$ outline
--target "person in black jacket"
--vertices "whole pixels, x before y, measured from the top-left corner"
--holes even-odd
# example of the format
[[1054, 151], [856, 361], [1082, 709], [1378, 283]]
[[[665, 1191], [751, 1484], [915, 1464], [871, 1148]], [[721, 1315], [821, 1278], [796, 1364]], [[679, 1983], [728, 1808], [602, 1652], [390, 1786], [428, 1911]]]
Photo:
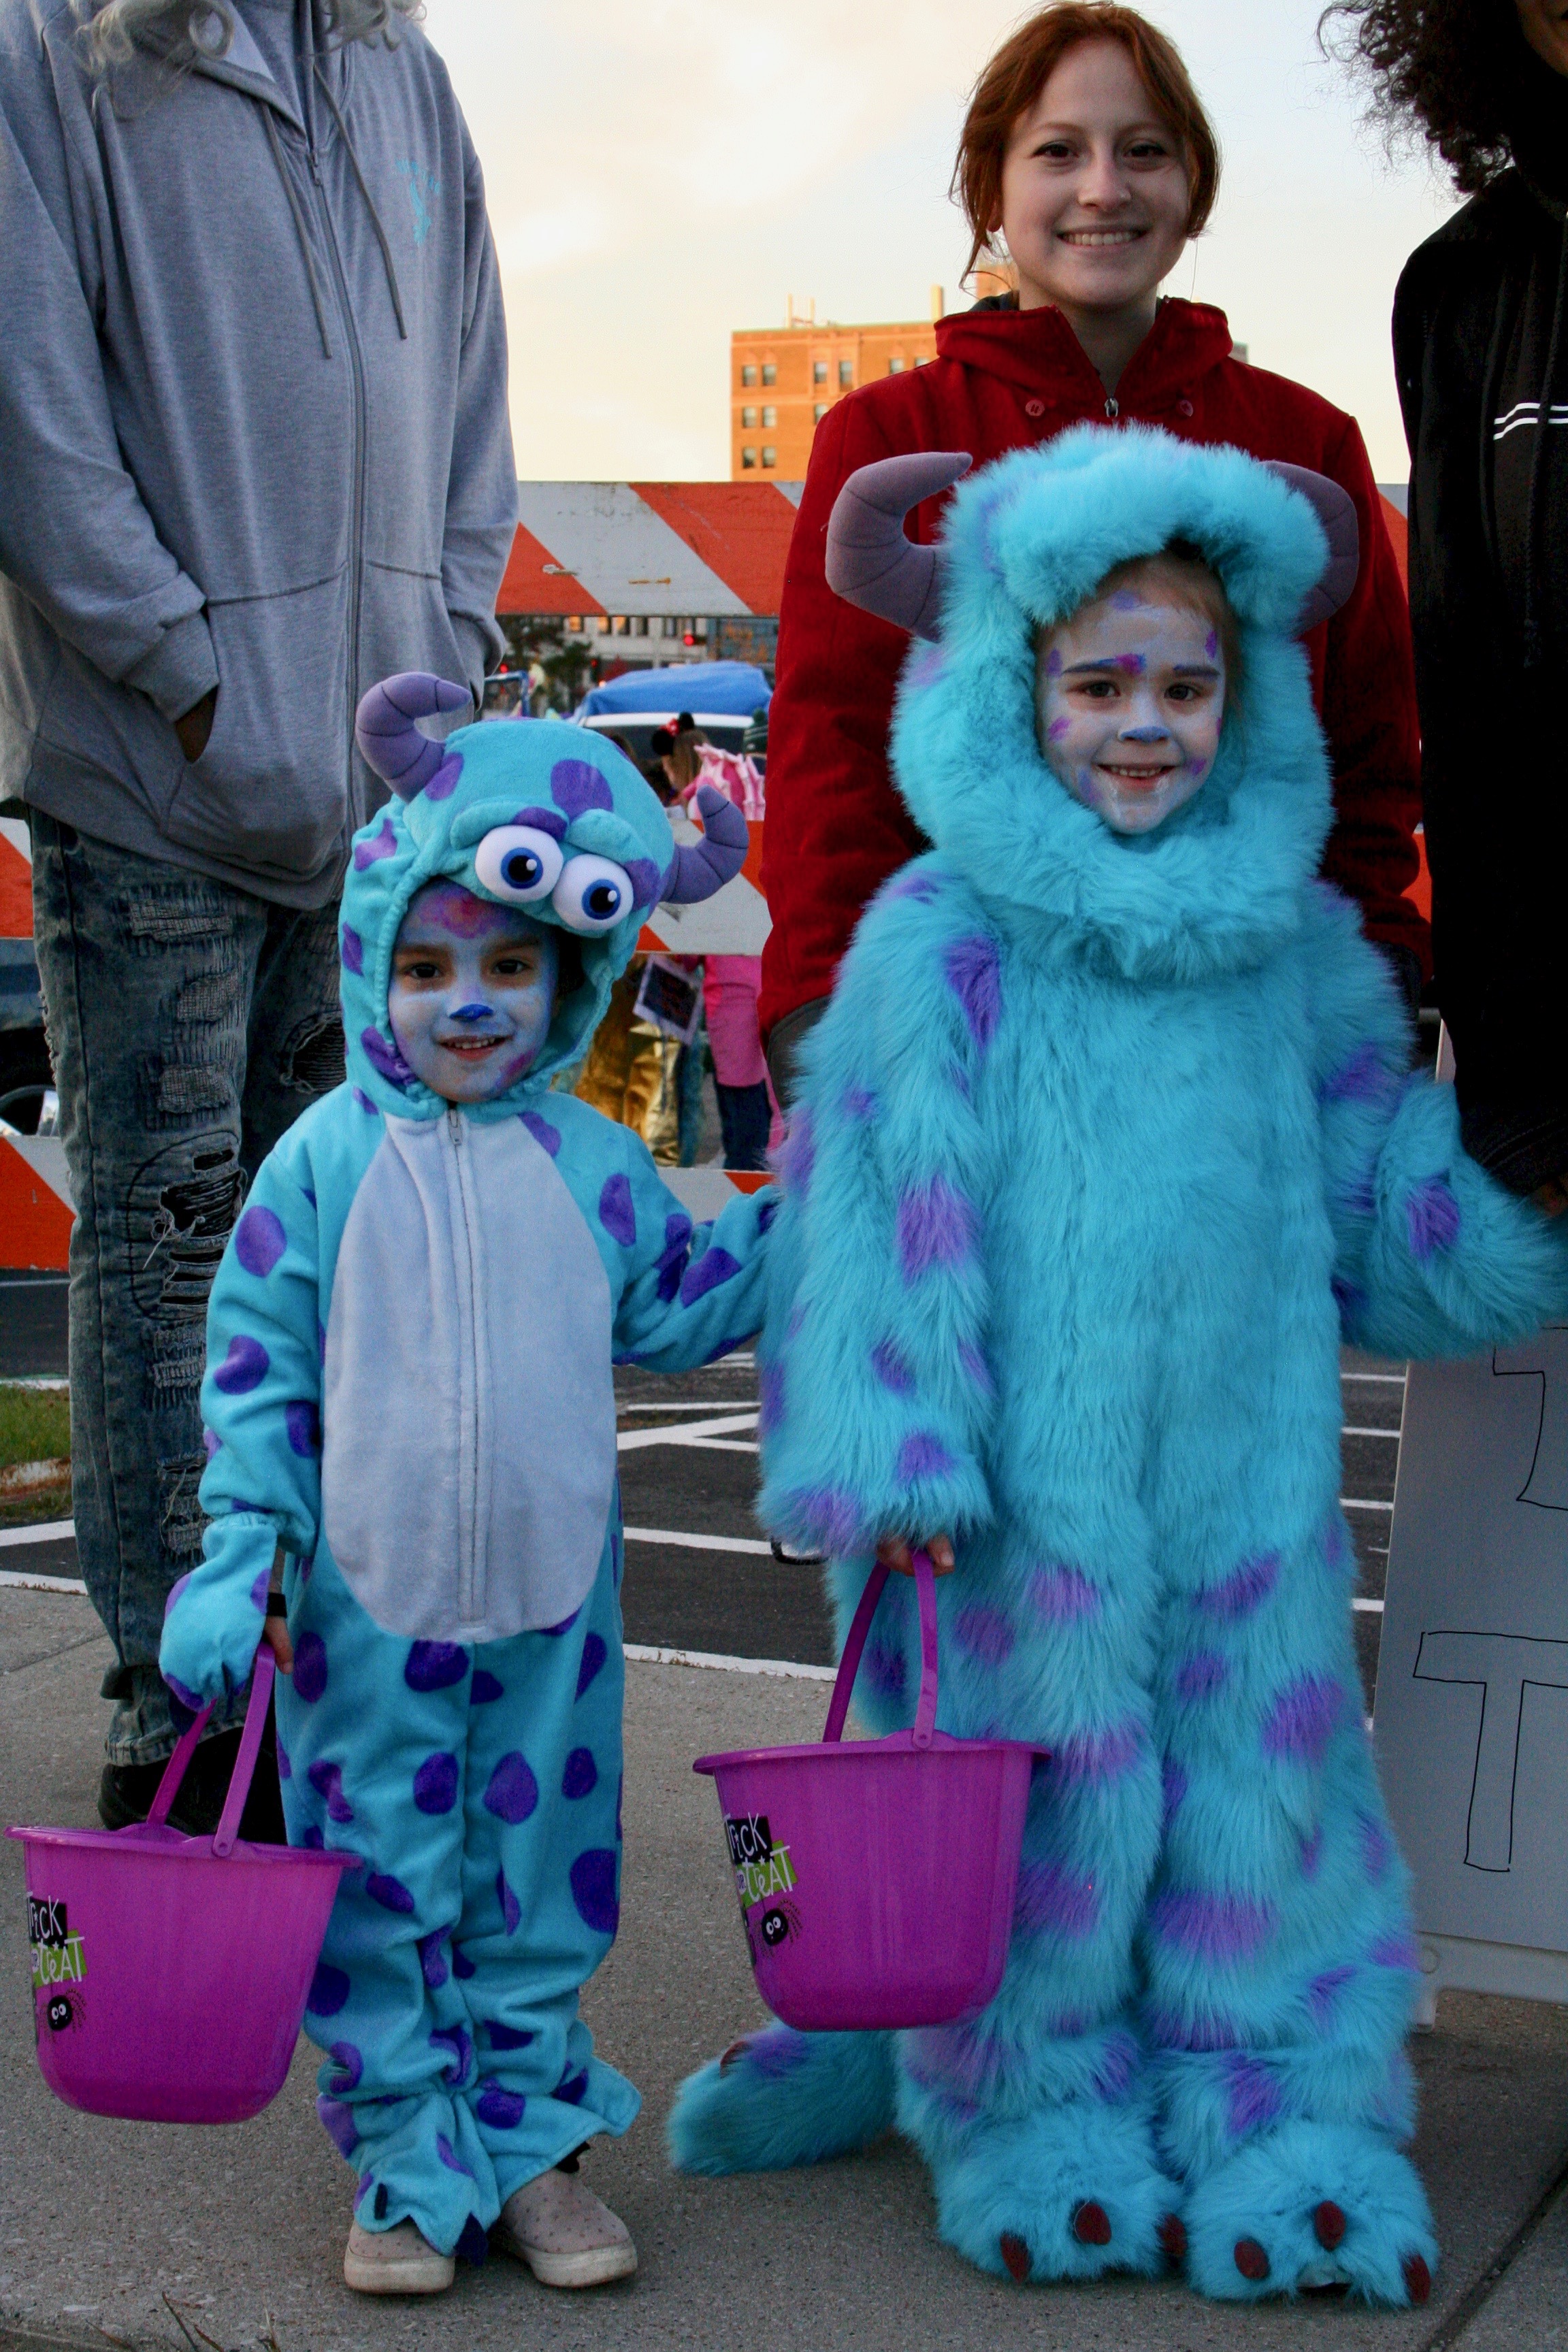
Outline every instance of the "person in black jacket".
[[1568, 1208], [1568, 1064], [1561, 953], [1568, 885], [1568, 741], [1561, 709], [1568, 646], [1568, 0], [1349, 0], [1324, 15], [1352, 22], [1352, 54], [1372, 81], [1378, 112], [1421, 131], [1471, 200], [1411, 256], [1397, 287], [1394, 318], [1394, 364], [1412, 461], [1409, 557], [1437, 997], [1454, 1045], [1465, 1144], [1505, 1185], [1553, 1209]]

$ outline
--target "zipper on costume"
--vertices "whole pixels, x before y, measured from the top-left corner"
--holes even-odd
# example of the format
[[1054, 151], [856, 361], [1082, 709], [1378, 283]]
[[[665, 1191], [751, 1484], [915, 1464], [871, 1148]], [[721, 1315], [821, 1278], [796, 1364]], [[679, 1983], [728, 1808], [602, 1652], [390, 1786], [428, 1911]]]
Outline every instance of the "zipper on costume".
[[359, 672], [363, 591], [366, 455], [366, 398], [363, 352], [349, 294], [348, 284], [318, 156], [312, 117], [308, 142], [308, 156], [345, 330], [353, 388], [353, 501], [351, 540], [351, 607], [348, 635], [349, 688], [346, 715], [351, 792], [354, 745], [354, 719], [360, 697]]
[[476, 1207], [470, 1187], [469, 1156], [465, 1149], [462, 1113], [452, 1106], [445, 1115], [457, 1179], [462, 1245], [458, 1275], [467, 1306], [467, 1324], [460, 1336], [468, 1354], [459, 1392], [466, 1395], [468, 1407], [459, 1433], [458, 1615], [462, 1625], [475, 1623], [482, 1613], [479, 1591], [479, 1340], [480, 1307], [475, 1260]]
[[1107, 418], [1113, 421], [1120, 418], [1120, 404], [1115, 397], [1107, 395], [1104, 405], [1104, 412]]

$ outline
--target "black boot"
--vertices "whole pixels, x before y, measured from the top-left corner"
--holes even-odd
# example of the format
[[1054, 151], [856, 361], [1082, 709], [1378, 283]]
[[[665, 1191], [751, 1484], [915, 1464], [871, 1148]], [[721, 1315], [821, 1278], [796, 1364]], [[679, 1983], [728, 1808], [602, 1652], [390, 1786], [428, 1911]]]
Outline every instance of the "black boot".
[[[204, 1738], [190, 1760], [168, 1817], [169, 1825], [187, 1836], [212, 1836], [218, 1825], [242, 1736], [239, 1727]], [[255, 1843], [287, 1844], [279, 1782], [273, 1716], [270, 1708], [239, 1826], [239, 1837]], [[97, 1808], [105, 1828], [115, 1830], [146, 1820], [165, 1768], [167, 1759], [149, 1764], [104, 1766]]]

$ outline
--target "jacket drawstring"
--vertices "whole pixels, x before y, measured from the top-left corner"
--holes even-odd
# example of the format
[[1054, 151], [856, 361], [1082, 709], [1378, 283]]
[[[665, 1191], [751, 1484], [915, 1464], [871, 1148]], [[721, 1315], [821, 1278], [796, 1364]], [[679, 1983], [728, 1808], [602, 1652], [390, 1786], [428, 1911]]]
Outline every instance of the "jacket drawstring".
[[407, 341], [407, 331], [390, 243], [365, 178], [343, 116], [317, 60], [312, 59], [314, 75], [334, 120], [363, 200], [381, 251], [400, 338]]
[[1552, 422], [1552, 394], [1557, 377], [1565, 308], [1568, 304], [1568, 216], [1564, 216], [1553, 311], [1543, 378], [1541, 388], [1536, 435], [1531, 455], [1526, 513], [1523, 636], [1523, 666], [1527, 672], [1541, 667], [1541, 627], [1538, 612], [1538, 560], [1544, 503], [1545, 459]]
[[329, 361], [333, 355], [319, 276], [310, 240], [307, 224], [287, 168], [270, 105], [264, 100], [258, 101], [275, 165], [291, 213], [309, 282], [324, 354]]

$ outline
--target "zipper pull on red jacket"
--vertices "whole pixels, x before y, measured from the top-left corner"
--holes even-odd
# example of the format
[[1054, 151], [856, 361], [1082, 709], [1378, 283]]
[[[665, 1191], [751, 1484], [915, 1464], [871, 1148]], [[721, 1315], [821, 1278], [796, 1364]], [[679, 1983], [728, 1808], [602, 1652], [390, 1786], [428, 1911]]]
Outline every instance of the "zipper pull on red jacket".
[[1120, 415], [1120, 405], [1114, 396], [1107, 396], [1104, 405], [1104, 414], [1109, 420], [1117, 420]]

